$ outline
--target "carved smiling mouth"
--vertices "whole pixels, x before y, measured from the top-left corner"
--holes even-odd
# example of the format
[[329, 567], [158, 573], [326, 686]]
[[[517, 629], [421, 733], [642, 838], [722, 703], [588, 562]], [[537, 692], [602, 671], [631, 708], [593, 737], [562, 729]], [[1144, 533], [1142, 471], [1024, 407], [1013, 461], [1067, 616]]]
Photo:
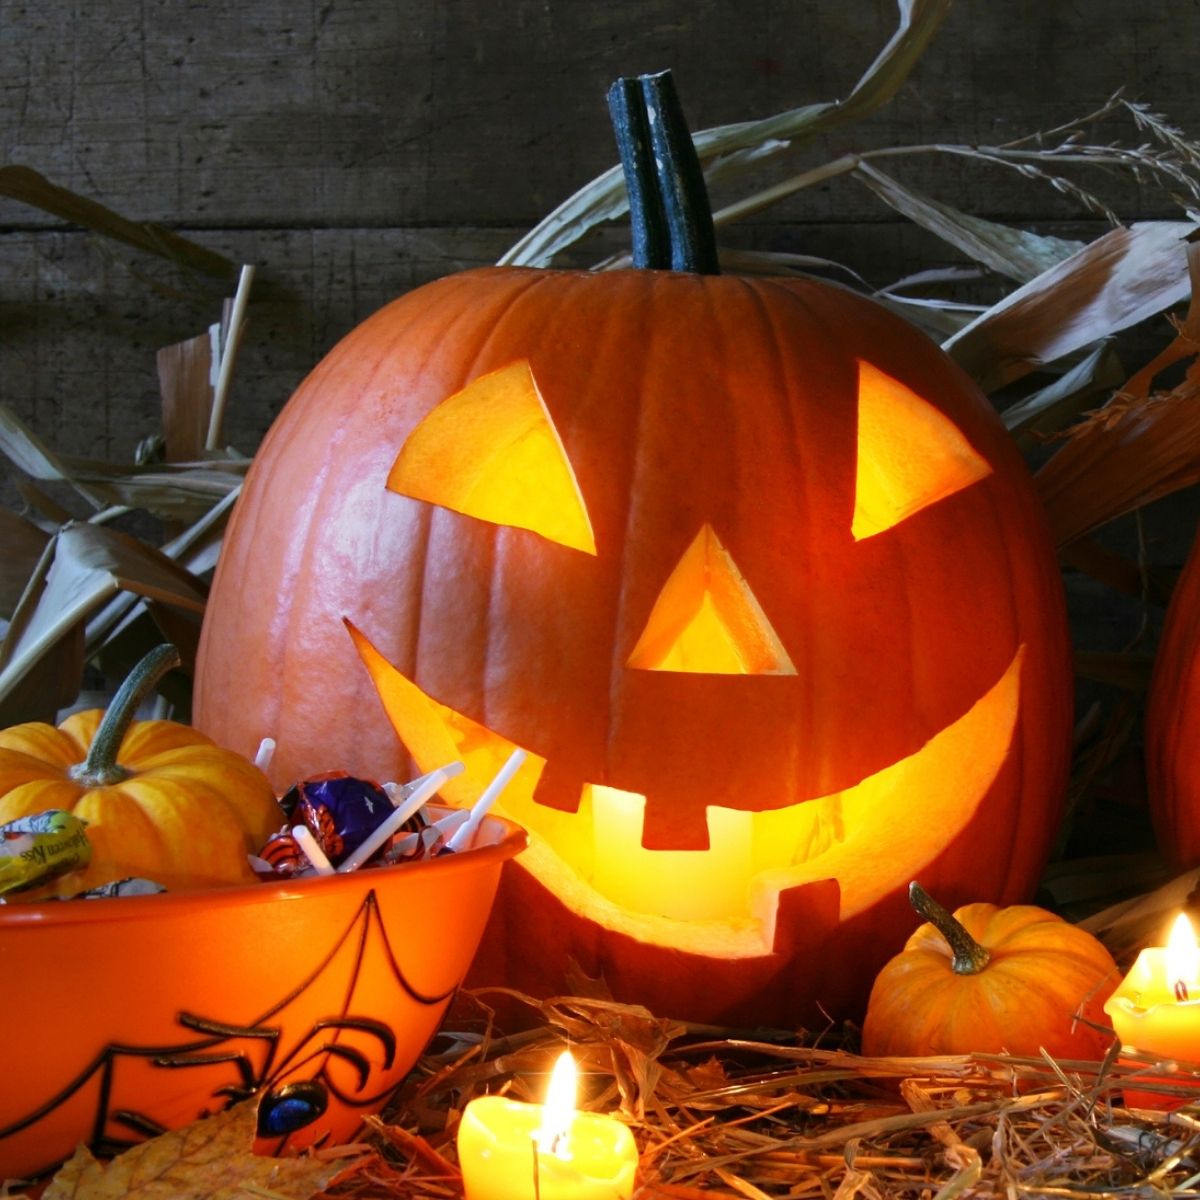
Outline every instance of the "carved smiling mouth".
[[[918, 750], [843, 791], [776, 810], [753, 812], [712, 805], [708, 806], [709, 850], [648, 850], [641, 846], [645, 796], [584, 782], [578, 812], [562, 812], [534, 802], [534, 790], [547, 761], [533, 751], [502, 797], [501, 812], [530, 831], [530, 846], [518, 862], [571, 908], [602, 925], [646, 942], [721, 957], [758, 956], [772, 949], [781, 893], [820, 881], [836, 879], [840, 893], [840, 920], [847, 920], [918, 875], [969, 824], [996, 779], [1011, 748], [1019, 705], [1022, 646], [998, 680], [963, 714], [935, 734]], [[441, 790], [448, 802], [465, 807], [475, 800], [517, 745], [435, 700], [394, 667], [350, 621], [345, 622], [397, 734], [423, 772], [458, 758], [467, 770]]]

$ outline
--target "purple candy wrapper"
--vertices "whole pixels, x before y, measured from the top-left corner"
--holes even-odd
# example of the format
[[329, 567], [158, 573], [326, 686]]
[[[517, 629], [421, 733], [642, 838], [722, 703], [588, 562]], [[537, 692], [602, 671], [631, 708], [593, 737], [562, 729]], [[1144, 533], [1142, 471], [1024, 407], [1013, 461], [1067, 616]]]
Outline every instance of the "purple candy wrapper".
[[[374, 782], [353, 777], [343, 772], [332, 772], [305, 780], [292, 786], [281, 802], [293, 823], [301, 822], [308, 827], [331, 863], [337, 865], [357, 849], [377, 827], [393, 813], [393, 805], [386, 792]], [[429, 822], [419, 813], [404, 825], [400, 833], [420, 832]]]

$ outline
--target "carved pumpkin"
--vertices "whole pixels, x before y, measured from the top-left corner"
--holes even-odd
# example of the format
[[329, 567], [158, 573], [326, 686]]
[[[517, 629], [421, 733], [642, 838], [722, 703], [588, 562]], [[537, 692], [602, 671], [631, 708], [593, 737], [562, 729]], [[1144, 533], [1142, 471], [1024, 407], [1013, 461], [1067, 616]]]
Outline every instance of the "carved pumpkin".
[[909, 890], [914, 908], [927, 920], [910, 936], [902, 951], [887, 963], [873, 985], [862, 1035], [862, 1052], [868, 1056], [919, 1056], [1005, 1052], [1020, 1056], [1039, 1056], [1043, 1049], [1055, 1058], [1101, 1060], [1113, 1039], [1103, 1006], [1121, 976], [1108, 950], [1088, 932], [1032, 904], [1001, 907], [984, 903], [967, 904], [951, 914], [914, 883]]
[[284, 820], [266, 776], [246, 758], [218, 746], [194, 728], [167, 720], [133, 721], [139, 702], [180, 658], [173, 645], [154, 650], [130, 674], [107, 711], [95, 709], [73, 713], [57, 727], [35, 721], [0, 730], [0, 824], [52, 809], [68, 810], [84, 820], [92, 854], [87, 866], [11, 899], [30, 900], [52, 895], [69, 895], [129, 876], [149, 878], [175, 891], [254, 881], [247, 859]]
[[305, 381], [263, 443], [228, 533], [206, 620], [197, 675], [196, 721], [218, 739], [252, 749], [265, 734], [277, 738], [276, 783], [334, 766], [383, 778], [404, 771], [402, 753], [371, 685], [374, 678], [400, 739], [422, 769], [461, 757], [468, 771], [441, 792], [454, 804], [472, 801], [515, 744], [530, 753], [501, 807], [531, 832], [532, 846], [505, 880], [474, 978], [543, 992], [562, 989], [569, 958], [629, 999], [699, 1017], [790, 1022], [824, 1005], [862, 1004], [873, 973], [904, 937], [909, 919], [904, 887], [918, 871], [945, 895], [1012, 901], [1032, 892], [1057, 824], [1070, 729], [1069, 672], [1059, 574], [1023, 464], [983, 396], [939, 350], [903, 321], [848, 291], [815, 282], [635, 269], [598, 273], [489, 268], [444, 279], [394, 302], [350, 334]]

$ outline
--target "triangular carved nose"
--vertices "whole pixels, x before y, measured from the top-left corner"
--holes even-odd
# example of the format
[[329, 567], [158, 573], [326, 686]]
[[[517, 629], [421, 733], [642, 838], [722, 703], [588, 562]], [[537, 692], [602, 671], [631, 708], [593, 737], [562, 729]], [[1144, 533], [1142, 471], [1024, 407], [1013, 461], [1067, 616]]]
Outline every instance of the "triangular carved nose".
[[710, 525], [703, 526], [664, 584], [627, 666], [640, 669], [711, 674], [760, 674], [793, 675], [797, 672], [782, 643], [744, 577]]

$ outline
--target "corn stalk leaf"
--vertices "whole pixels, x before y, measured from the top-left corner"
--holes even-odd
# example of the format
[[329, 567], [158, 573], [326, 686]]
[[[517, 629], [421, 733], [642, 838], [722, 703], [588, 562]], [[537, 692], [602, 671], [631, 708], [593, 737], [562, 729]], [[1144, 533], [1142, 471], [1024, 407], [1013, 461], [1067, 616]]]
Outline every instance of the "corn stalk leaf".
[[1200, 227], [1189, 222], [1153, 221], [1115, 229], [1010, 294], [942, 345], [989, 392], [1112, 334], [1147, 319], [1188, 297], [1189, 283], [1183, 240]]
[[969, 215], [906, 186], [868, 162], [861, 160], [853, 175], [891, 208], [991, 270], [1021, 283], [1026, 283], [1083, 249], [1084, 243], [1040, 235]]
[[[1200, 242], [1189, 241], [1184, 261], [1193, 290], [1189, 310], [1172, 343], [1126, 383], [1108, 403], [1070, 431], [1068, 441], [1034, 476], [1058, 544], [1066, 545], [1121, 515], [1200, 480], [1200, 306]], [[1163, 368], [1191, 358], [1182, 381], [1167, 392], [1152, 393], [1154, 378]]]
[[[207, 511], [201, 518], [162, 547], [162, 554], [198, 578], [215, 567], [222, 542], [223, 531], [238, 494], [235, 490]], [[125, 631], [146, 609], [147, 601], [132, 591], [121, 591], [114, 596], [87, 621], [85, 648], [89, 656], [99, 651], [102, 646]]]
[[174, 463], [199, 459], [203, 455], [209, 422], [215, 381], [216, 343], [219, 338], [219, 325], [205, 333], [160, 349], [157, 355], [157, 365], [162, 405], [162, 419], [166, 461]]
[[199, 582], [165, 555], [133, 537], [100, 525], [73, 522], [60, 530], [54, 539], [43, 586], [29, 590], [15, 614], [0, 650], [0, 703], [4, 700], [55, 645], [117, 593], [122, 590], [198, 613], [203, 611], [206, 590]]
[[1062, 427], [1065, 421], [1077, 417], [1090, 400], [1119, 386], [1126, 377], [1120, 362], [1109, 341], [1105, 339], [1055, 381], [1004, 410], [1002, 420], [1011, 433], [1018, 434], [1031, 431], [1048, 432]]
[[111, 504], [143, 509], [166, 520], [189, 521], [198, 519], [215, 504], [238, 491], [250, 459], [238, 459], [190, 464], [158, 464], [152, 467], [110, 467], [106, 464], [99, 470], [78, 471], [71, 478], [108, 496]]
[[[861, 118], [886, 104], [900, 87], [948, 12], [952, 0], [898, 0], [899, 24], [896, 32], [844, 100], [820, 103], [793, 109], [762, 120], [719, 126], [697, 132], [693, 138], [710, 184], [761, 166], [765, 160], [789, 153], [824, 130]], [[616, 218], [628, 210], [621, 167], [615, 165], [569, 197], [501, 257], [500, 265], [543, 266], [601, 222]]]
[[36, 480], [69, 483], [97, 510], [112, 501], [103, 494], [76, 482], [64, 460], [49, 449], [16, 415], [7, 405], [0, 403], [0, 450], [22, 471]]
[[237, 269], [232, 261], [157, 224], [133, 221], [94, 201], [53, 183], [31, 168], [16, 164], [0, 167], [0, 193], [11, 198], [113, 239], [166, 259], [180, 266], [225, 279], [236, 275]]
[[39, 481], [68, 483], [97, 510], [111, 506], [140, 507], [166, 520], [195, 520], [220, 500], [237, 491], [251, 459], [230, 454], [213, 456], [196, 461], [146, 465], [114, 464], [101, 460], [53, 453], [7, 406], [0, 403], [0, 449], [21, 471]]
[[1145, 400], [1117, 398], [1074, 429], [1067, 443], [1034, 477], [1046, 508], [1057, 545], [1064, 546], [1120, 516], [1200, 480], [1200, 380], [1193, 376], [1172, 392]]

